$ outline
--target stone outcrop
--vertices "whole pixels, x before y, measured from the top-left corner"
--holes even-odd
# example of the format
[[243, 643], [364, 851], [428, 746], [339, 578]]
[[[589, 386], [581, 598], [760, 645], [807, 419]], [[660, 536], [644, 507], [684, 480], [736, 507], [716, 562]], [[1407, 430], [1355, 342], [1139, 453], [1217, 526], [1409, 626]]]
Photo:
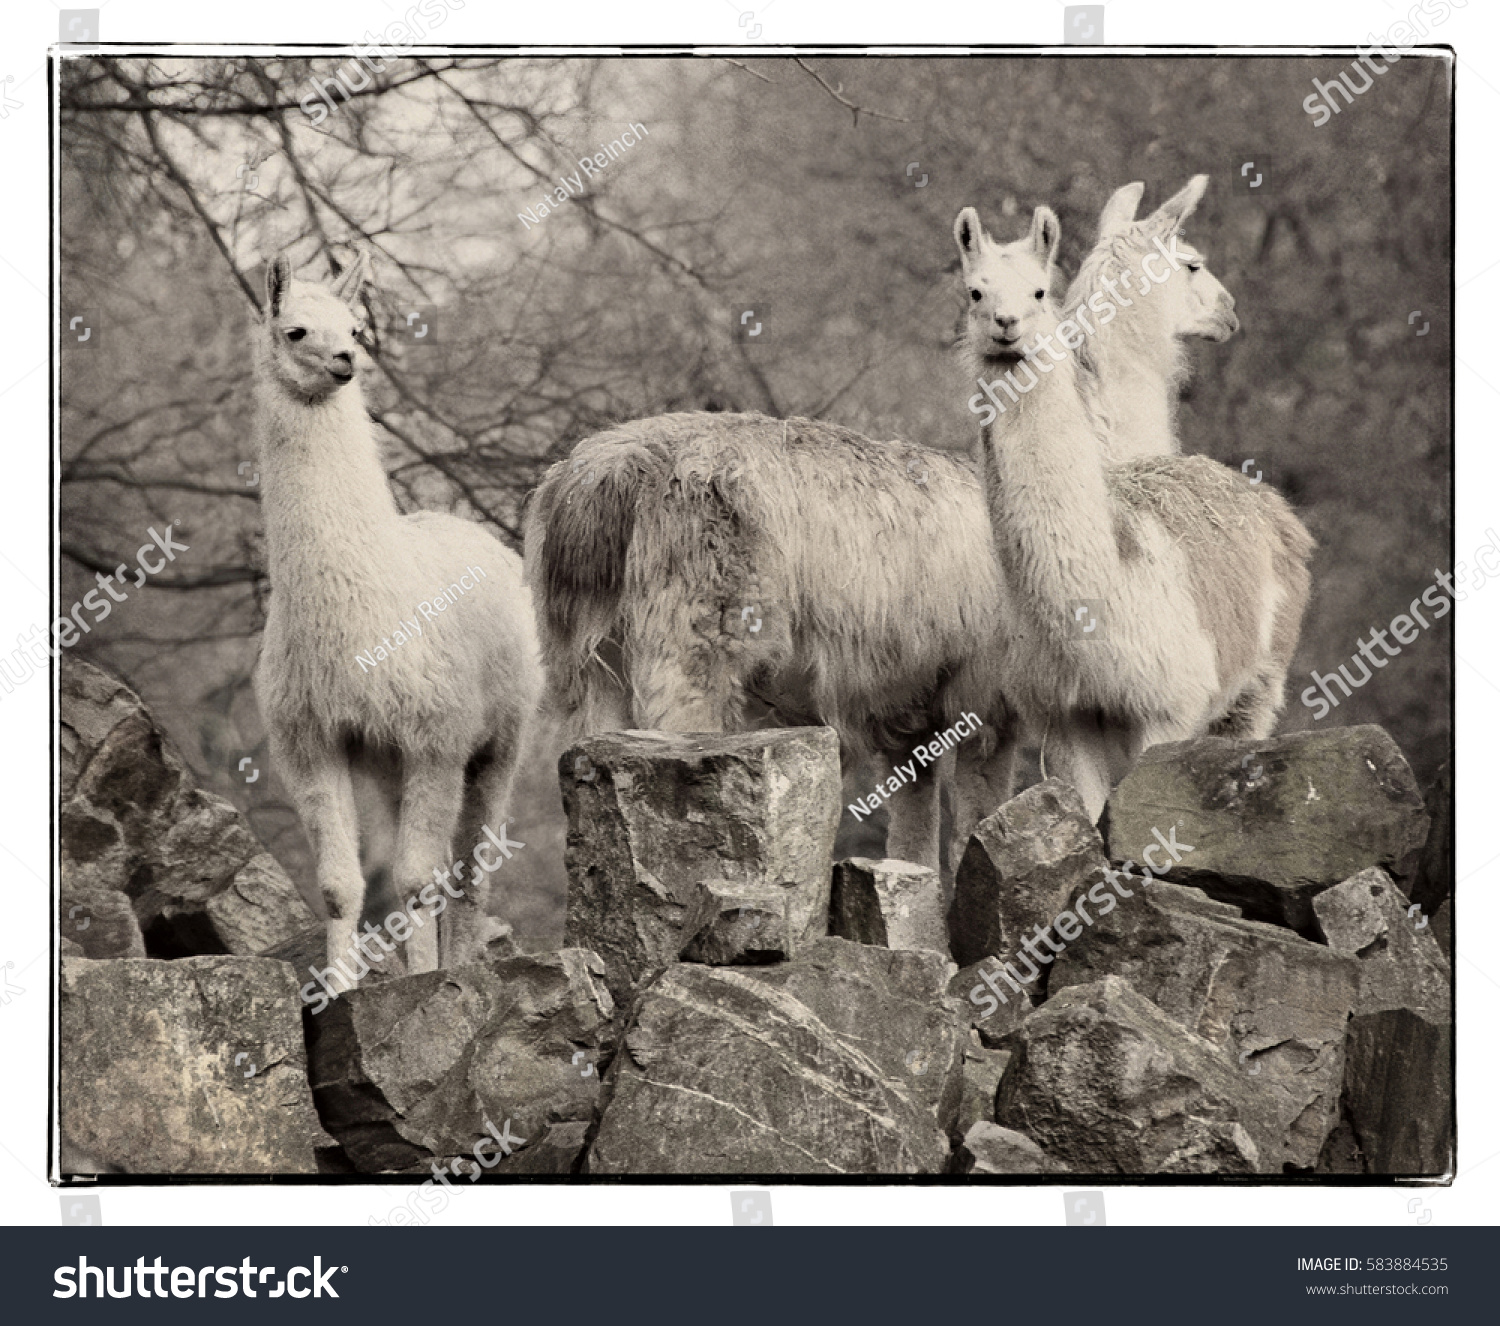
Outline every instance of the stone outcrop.
[[62, 965], [58, 1014], [60, 1168], [64, 1174], [101, 1173], [142, 1175], [317, 1174], [317, 1151], [333, 1145], [319, 1124], [310, 1089], [295, 977], [289, 965], [269, 959], [225, 956], [175, 960], [64, 958]]
[[536, 1141], [550, 1135], [549, 1152], [556, 1153], [560, 1138], [580, 1135], [551, 1130], [560, 1123], [589, 1124], [595, 1116], [601, 1077], [613, 1048], [614, 1004], [604, 984], [602, 961], [588, 950], [566, 950], [393, 979], [348, 993], [308, 1020], [312, 1085], [323, 1122], [359, 1172], [420, 1172], [473, 1155], [475, 1143], [495, 1138], [486, 1155], [507, 1173]]
[[651, 732], [626, 732], [590, 737], [564, 754], [558, 766], [569, 823], [567, 861], [570, 881], [566, 928], [568, 943], [591, 948], [604, 957], [610, 990], [622, 1001], [642, 982], [677, 960], [685, 941], [682, 928], [703, 884], [713, 880], [781, 889], [786, 896], [788, 939], [792, 945], [827, 934], [831, 850], [841, 811], [838, 745], [831, 728], [793, 728], [729, 736], [700, 737]]
[[1379, 727], [1359, 726], [1297, 733], [1256, 742], [1211, 737], [1149, 749], [1115, 790], [1106, 809], [1111, 857], [1137, 859], [1142, 845], [1151, 843], [1153, 829], [1176, 825], [1180, 839], [1194, 849], [1167, 873], [1171, 881], [1194, 885], [1222, 900], [1242, 907], [1248, 918], [1290, 927], [1311, 938], [1316, 937], [1311, 899], [1365, 867], [1380, 866], [1400, 881], [1410, 878], [1417, 868], [1428, 831], [1428, 815], [1410, 768], [1390, 737]]
[[1188, 888], [1156, 882], [1103, 917], [1056, 961], [1049, 988], [1054, 998], [1060, 990], [1114, 975], [1190, 1032], [1219, 1049], [1226, 1064], [1243, 1077], [1244, 1096], [1255, 1108], [1240, 1118], [1256, 1140], [1263, 1172], [1312, 1169], [1337, 1116], [1344, 1071], [1344, 1037], [1358, 995], [1359, 975], [1355, 962], [1282, 928], [1241, 919], [1235, 909]]
[[1000, 1084], [995, 1122], [1031, 1138], [1050, 1157], [1074, 1171], [1101, 1174], [1248, 1174], [1263, 1172], [1259, 1149], [1245, 1125], [1246, 1083], [1219, 1048], [1189, 1032], [1116, 976], [1107, 976], [1090, 984], [1072, 986], [1052, 996], [1005, 1039], [1013, 1055]]
[[62, 802], [60, 810], [61, 873], [59, 927], [91, 957], [179, 957], [202, 954], [261, 954], [314, 923], [313, 914], [285, 872], [262, 847], [229, 801], [196, 787], [184, 763], [135, 693], [91, 664], [64, 654], [60, 665]]
[[947, 965], [935, 955], [882, 950], [828, 938], [789, 963], [757, 968], [713, 968], [685, 963], [671, 967], [643, 992], [607, 1082], [603, 1117], [588, 1156], [587, 1173], [598, 1175], [670, 1173], [765, 1174], [939, 1173], [947, 1166], [949, 1150], [939, 1116], [958, 1107], [958, 1013], [941, 1007]]

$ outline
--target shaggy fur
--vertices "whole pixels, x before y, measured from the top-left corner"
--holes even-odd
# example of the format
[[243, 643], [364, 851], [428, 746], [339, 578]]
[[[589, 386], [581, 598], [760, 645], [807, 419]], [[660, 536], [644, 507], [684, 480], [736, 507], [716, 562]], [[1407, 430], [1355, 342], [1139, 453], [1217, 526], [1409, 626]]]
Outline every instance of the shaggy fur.
[[[294, 279], [283, 255], [267, 272], [267, 310], [256, 340], [260, 465], [272, 597], [254, 684], [270, 733], [272, 754], [307, 829], [328, 914], [328, 959], [346, 960], [357, 932], [365, 889], [360, 860], [361, 828], [371, 874], [389, 864], [400, 903], [415, 898], [454, 857], [474, 846], [486, 822], [499, 829], [525, 728], [542, 688], [534, 625], [519, 558], [478, 525], [440, 512], [397, 513], [354, 371], [356, 315], [363, 262], [334, 291]], [[468, 960], [483, 943], [487, 877], [457, 882], [466, 897], [449, 905], [441, 922], [422, 925], [409, 942], [408, 968], [424, 970]], [[422, 628], [367, 671], [358, 663], [410, 618]], [[462, 578], [474, 586], [429, 619], [419, 608]]]
[[[1222, 342], [1238, 330], [1234, 300], [1206, 267], [1202, 253], [1175, 234], [1200, 202], [1209, 177], [1200, 174], [1144, 221], [1133, 219], [1145, 186], [1135, 182], [1115, 191], [1101, 214], [1098, 240], [1065, 295], [1063, 317], [1095, 326], [1076, 352], [1084, 400], [1110, 462], [1180, 451], [1175, 431], [1175, 405], [1189, 366], [1181, 338], [1196, 337]], [[1154, 254], [1146, 273], [1168, 276], [1142, 297], [1143, 261]], [[1132, 302], [1113, 315], [1107, 280], [1115, 283], [1118, 299]], [[1180, 265], [1174, 270], [1154, 242], [1159, 238]], [[1131, 272], [1131, 287], [1120, 287], [1120, 277]]]
[[[1146, 746], [1214, 730], [1263, 738], [1273, 729], [1308, 593], [1312, 540], [1282, 498], [1203, 458], [1156, 457], [1113, 465], [1103, 461], [1077, 382], [1073, 355], [1045, 355], [1034, 338], [1056, 330], [1058, 316], [1046, 297], [1059, 234], [1051, 210], [1038, 207], [1028, 238], [1002, 247], [985, 236], [973, 209], [963, 209], [954, 228], [972, 303], [966, 343], [978, 370], [991, 376], [1010, 370], [1019, 398], [980, 429], [985, 487], [997, 556], [1012, 597], [1016, 636], [1006, 674], [1008, 694], [1027, 724], [1049, 733], [1047, 750], [1097, 819], [1114, 780]], [[1073, 610], [1080, 600], [1102, 600], [1105, 620], [1096, 634], [1081, 634]]]
[[[979, 482], [969, 467], [947, 454], [893, 442], [874, 442], [830, 423], [749, 415], [677, 414], [631, 423], [585, 441], [547, 474], [527, 515], [526, 548], [554, 709], [575, 732], [633, 726], [682, 731], [733, 731], [767, 708], [784, 723], [828, 723], [838, 731], [847, 751], [897, 763], [969, 709], [986, 725], [959, 749], [965, 766], [1002, 762], [986, 772], [1008, 791], [1010, 713], [997, 668], [1007, 617]], [[894, 801], [888, 853], [936, 867], [938, 857], [937, 766], [917, 767], [919, 783]]]

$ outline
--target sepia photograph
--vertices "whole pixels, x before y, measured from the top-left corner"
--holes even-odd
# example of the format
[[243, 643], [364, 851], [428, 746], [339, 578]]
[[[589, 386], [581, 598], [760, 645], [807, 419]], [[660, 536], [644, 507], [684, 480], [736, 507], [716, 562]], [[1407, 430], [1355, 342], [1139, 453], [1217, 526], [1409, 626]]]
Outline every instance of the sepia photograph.
[[[456, 46], [447, 0], [424, 0], [350, 48], [103, 46], [51, 58], [55, 302], [54, 613], [0, 661], [0, 700], [56, 695], [52, 1182], [128, 1186], [171, 1180], [382, 1184], [372, 1225], [427, 1226], [471, 1187], [640, 1181], [1007, 1187], [1143, 1181], [1321, 1186], [1451, 1182], [1462, 1161], [1454, 1124], [1454, 609], [1500, 573], [1500, 543], [1455, 545], [1454, 81], [1442, 2], [1357, 49], [667, 48], [619, 54]], [[735, 1223], [770, 1223], [769, 1194], [736, 1192]]]

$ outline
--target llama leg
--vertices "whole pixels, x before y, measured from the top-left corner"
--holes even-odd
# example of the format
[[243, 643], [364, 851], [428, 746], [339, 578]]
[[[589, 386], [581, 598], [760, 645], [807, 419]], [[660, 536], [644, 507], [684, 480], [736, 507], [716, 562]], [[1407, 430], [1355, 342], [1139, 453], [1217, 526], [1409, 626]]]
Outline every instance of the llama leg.
[[[489, 873], [476, 863], [475, 849], [490, 842], [485, 829], [498, 833], [506, 823], [506, 811], [521, 753], [520, 737], [513, 731], [497, 732], [488, 747], [477, 757], [473, 780], [465, 789], [464, 806], [453, 848], [465, 864], [465, 897], [450, 901], [439, 925], [439, 964], [444, 970], [480, 959], [493, 930], [488, 911], [490, 890]], [[495, 857], [494, 848], [488, 848], [486, 853]]]
[[366, 884], [360, 868], [358, 821], [352, 780], [347, 762], [332, 749], [311, 755], [272, 733], [272, 754], [279, 772], [287, 785], [312, 847], [317, 879], [328, 915], [325, 959], [330, 987], [340, 994], [354, 988], [368, 964], [356, 941]]
[[1285, 683], [1284, 673], [1272, 679], [1261, 677], [1248, 684], [1235, 699], [1227, 713], [1210, 725], [1209, 733], [1213, 735], [1261, 741], [1272, 734], [1279, 711]]
[[[922, 767], [912, 758], [909, 777], [915, 776], [915, 781], [897, 791], [890, 801], [886, 851], [887, 858], [911, 862], [937, 870], [939, 865], [940, 821], [940, 783], [937, 764]], [[889, 778], [901, 779], [890, 756], [881, 751], [875, 758], [877, 777], [882, 783]]]
[[464, 768], [462, 759], [406, 753], [402, 781], [402, 801], [394, 871], [397, 896], [415, 925], [406, 946], [407, 968], [411, 974], [438, 969], [438, 927], [429, 910], [417, 901], [421, 891], [436, 880], [434, 872], [446, 869], [451, 864], [451, 847], [463, 800]]
[[1071, 714], [1053, 725], [1047, 748], [1049, 775], [1071, 784], [1082, 800], [1091, 823], [1097, 823], [1112, 788], [1111, 771], [1116, 743], [1112, 741], [1093, 715]]
[[953, 823], [949, 846], [949, 864], [955, 875], [970, 837], [980, 821], [1013, 797], [1017, 748], [1013, 734], [1008, 732], [1000, 738], [995, 752], [986, 756], [979, 745], [960, 745], [955, 753]]

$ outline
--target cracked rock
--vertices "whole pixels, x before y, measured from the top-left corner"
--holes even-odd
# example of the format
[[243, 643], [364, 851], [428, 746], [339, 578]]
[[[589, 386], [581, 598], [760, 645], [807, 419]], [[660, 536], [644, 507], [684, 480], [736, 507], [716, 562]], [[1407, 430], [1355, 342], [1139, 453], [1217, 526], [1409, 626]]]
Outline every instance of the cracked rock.
[[1312, 1169], [1337, 1116], [1344, 1069], [1344, 1034], [1357, 997], [1359, 974], [1355, 963], [1286, 929], [1241, 919], [1228, 907], [1190, 889], [1158, 881], [1102, 917], [1055, 961], [1050, 987], [1053, 993], [1115, 975], [1179, 1024], [1218, 1049], [1225, 1064], [1241, 1078], [1243, 1088], [1239, 1118], [1255, 1140], [1264, 1172]]
[[936, 871], [903, 861], [855, 858], [835, 863], [832, 884], [830, 933], [860, 943], [897, 949], [925, 949], [947, 955], [948, 942], [940, 882]]
[[558, 767], [569, 825], [566, 857], [569, 879], [566, 928], [567, 942], [591, 948], [605, 957], [607, 981], [617, 1001], [625, 1002], [636, 987], [677, 960], [685, 941], [682, 929], [704, 883], [715, 880], [780, 890], [786, 897], [787, 941], [792, 946], [827, 934], [831, 851], [841, 812], [838, 741], [830, 728], [791, 728], [725, 736], [696, 736], [634, 730], [590, 737], [564, 754]]
[[1179, 838], [1194, 849], [1168, 871], [1170, 881], [1197, 886], [1218, 899], [1242, 907], [1248, 918], [1289, 927], [1316, 940], [1312, 898], [1366, 867], [1381, 866], [1402, 882], [1416, 871], [1428, 830], [1428, 815], [1410, 768], [1392, 739], [1378, 726], [1365, 725], [1290, 734], [1257, 742], [1212, 737], [1148, 749], [1111, 796], [1106, 813], [1111, 856], [1136, 858], [1139, 845], [1150, 842], [1153, 828], [1177, 824]]

